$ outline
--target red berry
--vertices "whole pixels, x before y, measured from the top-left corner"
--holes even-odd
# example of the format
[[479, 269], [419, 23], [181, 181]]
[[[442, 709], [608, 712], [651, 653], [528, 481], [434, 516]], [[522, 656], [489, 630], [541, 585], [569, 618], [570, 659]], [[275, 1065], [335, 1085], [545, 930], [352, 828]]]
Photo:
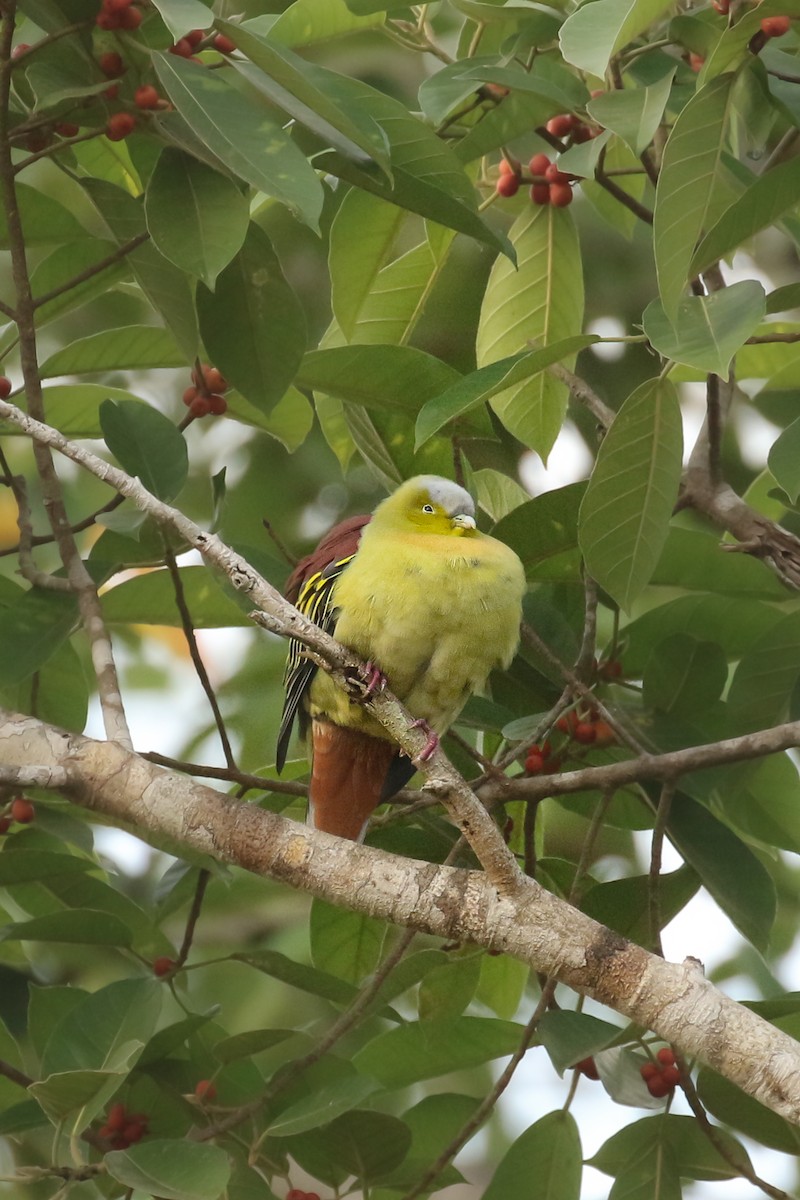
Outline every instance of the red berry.
[[120, 27], [126, 30], [135, 30], [140, 26], [143, 18], [141, 10], [131, 5], [122, 10], [119, 15], [120, 23]]
[[167, 956], [159, 956], [154, 960], [152, 965], [153, 973], [158, 977], [163, 977], [171, 974], [177, 965], [174, 959]]
[[515, 174], [515, 170], [511, 163], [505, 158], [502, 157], [498, 165], [498, 171], [500, 176]]
[[550, 187], [547, 183], [541, 184], [532, 184], [530, 191], [531, 200], [538, 205], [548, 205], [550, 202]]
[[596, 730], [595, 725], [587, 722], [579, 722], [575, 727], [573, 734], [574, 739], [581, 744], [592, 744], [596, 739]]
[[11, 380], [4, 376], [0, 376], [0, 399], [5, 399], [11, 394], [13, 387]]
[[547, 131], [559, 138], [564, 137], [571, 132], [576, 119], [570, 114], [560, 114], [548, 120], [546, 127]]
[[125, 112], [120, 112], [114, 114], [108, 119], [105, 132], [109, 140], [114, 141], [121, 141], [128, 137], [135, 127], [136, 123], [136, 119], [132, 114]]
[[[570, 712], [557, 719], [555, 727], [559, 732], [571, 735], [575, 722], [573, 712]], [[548, 196], [549, 194], [549, 187], [548, 189]]]
[[113, 13], [121, 13], [123, 9], [128, 8], [132, 2], [132, 0], [102, 0], [102, 7], [106, 12]]
[[26, 148], [32, 153], [37, 153], [45, 149], [50, 144], [51, 140], [50, 129], [44, 127], [32, 131], [27, 137], [25, 141]]
[[594, 721], [595, 737], [595, 744], [599, 746], [606, 746], [616, 743], [617, 739], [613, 730], [609, 724], [603, 719]]
[[671, 1088], [676, 1087], [680, 1081], [680, 1071], [678, 1067], [673, 1065], [669, 1065], [664, 1067], [661, 1073], [662, 1080]]
[[209, 401], [205, 396], [198, 395], [189, 406], [189, 411], [192, 417], [197, 418], [202, 418], [208, 415], [211, 411], [211, 406]]
[[303, 1190], [294, 1188], [289, 1190], [286, 1196], [286, 1200], [305, 1200], [306, 1193]]
[[557, 774], [561, 769], [562, 763], [562, 759], [559, 755], [545, 761], [542, 771], [543, 774]]
[[549, 740], [545, 740], [539, 748], [539, 751], [545, 759], [549, 758], [552, 752], [552, 748], [551, 744]]
[[647, 1082], [661, 1074], [661, 1072], [658, 1064], [649, 1060], [640, 1066], [640, 1073], [642, 1078]]
[[550, 194], [550, 203], [555, 207], [567, 207], [572, 203], [573, 197], [573, 193], [569, 184], [556, 183], [552, 183], [549, 188]]
[[486, 96], [496, 100], [500, 100], [506, 97], [510, 91], [508, 87], [494, 83], [489, 82], [484, 85], [483, 90]]
[[33, 804], [26, 797], [18, 796], [12, 802], [10, 808], [10, 814], [12, 821], [22, 824], [27, 824], [32, 822], [35, 817], [35, 809]]
[[528, 774], [533, 775], [538, 774], [542, 772], [545, 764], [545, 760], [541, 754], [537, 752], [532, 752], [526, 757], [525, 764], [525, 770]]
[[31, 49], [30, 44], [20, 43], [12, 50], [11, 57], [12, 60], [16, 60], [23, 56], [27, 52]]
[[593, 1057], [589, 1056], [574, 1065], [573, 1069], [582, 1074], [589, 1079], [597, 1081], [600, 1077]]
[[71, 122], [60, 122], [55, 125], [55, 131], [61, 136], [66, 138], [76, 136], [79, 132], [80, 127], [76, 124]]
[[199, 395], [197, 387], [191, 386], [186, 388], [182, 395], [183, 402], [188, 408], [191, 404]]
[[121, 1136], [125, 1141], [127, 1145], [131, 1145], [140, 1141], [145, 1132], [145, 1128], [137, 1119], [129, 1123], [122, 1131]]
[[205, 30], [195, 29], [185, 34], [183, 40], [187, 40], [193, 49], [207, 36]]
[[719, 13], [726, 16], [729, 12], [730, 4], [730, 0], [712, 0], [712, 7]]
[[113, 84], [105, 89], [102, 94], [107, 100], [116, 100], [119, 93], [119, 84]]
[[496, 182], [496, 193], [500, 196], [508, 198], [512, 197], [518, 192], [520, 185], [520, 180], [516, 175], [510, 174], [499, 176]]
[[658, 1098], [663, 1098], [670, 1094], [673, 1089], [664, 1081], [663, 1077], [660, 1074], [648, 1080], [647, 1085], [648, 1090], [653, 1097]]
[[152, 85], [142, 85], [135, 90], [134, 95], [134, 102], [139, 109], [153, 109], [159, 106], [160, 97], [156, 88]]
[[791, 26], [791, 17], [784, 15], [763, 18], [760, 23], [760, 28], [767, 38], [776, 38], [782, 36], [788, 32]]
[[603, 679], [610, 680], [621, 678], [623, 669], [622, 664], [618, 659], [609, 659], [600, 666], [598, 673]]
[[549, 157], [543, 153], [539, 153], [532, 156], [529, 162], [529, 170], [532, 176], [543, 177], [551, 163]]
[[105, 52], [99, 57], [98, 64], [103, 74], [110, 78], [117, 78], [125, 73], [126, 68], [120, 55], [116, 52]]
[[0, 836], [5, 835], [8, 831], [12, 823], [10, 817], [6, 816], [2, 816], [0, 819]]
[[569, 182], [570, 176], [560, 170], [556, 163], [550, 163], [544, 173], [544, 176], [548, 183], [564, 184]]
[[580, 144], [592, 139], [593, 136], [596, 136], [592, 129], [584, 123], [580, 121], [576, 126], [572, 133], [572, 142]]
[[656, 1056], [657, 1061], [663, 1066], [674, 1066], [675, 1062], [675, 1056], [673, 1050], [669, 1047], [662, 1047], [657, 1051]]
[[212, 1101], [216, 1098], [217, 1092], [216, 1086], [213, 1081], [207, 1080], [200, 1080], [195, 1087], [195, 1096], [201, 1101]]
[[216, 50], [223, 54], [230, 54], [236, 50], [236, 45], [230, 38], [225, 35], [220, 33], [215, 36], [213, 40], [213, 45]]
[[227, 390], [229, 385], [224, 377], [216, 367], [204, 365], [202, 369], [202, 374], [204, 383], [209, 392], [221, 393]]
[[97, 15], [95, 21], [96, 26], [101, 29], [107, 31], [112, 31], [121, 28], [121, 19], [120, 14], [114, 13], [110, 13], [103, 9]]
[[224, 415], [227, 411], [227, 402], [224, 397], [213, 393], [207, 397], [210, 408], [210, 412], [214, 415]]
[[105, 1128], [111, 1132], [119, 1132], [124, 1128], [128, 1120], [128, 1118], [125, 1107], [122, 1103], [116, 1102], [109, 1110], [107, 1115]]
[[705, 61], [704, 57], [695, 53], [690, 53], [689, 58], [689, 64], [691, 68], [695, 73], [699, 73], [703, 66]]
[[191, 58], [193, 49], [191, 42], [186, 38], [181, 38], [169, 48], [169, 52], [180, 57]]

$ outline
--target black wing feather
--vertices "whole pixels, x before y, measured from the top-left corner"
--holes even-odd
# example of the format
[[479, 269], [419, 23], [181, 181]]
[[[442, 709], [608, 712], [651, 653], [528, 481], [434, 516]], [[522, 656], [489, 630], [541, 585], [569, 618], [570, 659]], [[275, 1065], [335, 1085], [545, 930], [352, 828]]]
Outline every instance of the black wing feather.
[[[302, 643], [291, 638], [284, 680], [286, 693], [276, 748], [276, 764], [279, 774], [285, 763], [295, 717], [299, 714], [302, 732], [304, 713], [302, 703], [318, 667], [304, 655]], [[333, 634], [338, 614], [332, 602], [334, 586], [342, 572], [353, 559], [354, 553], [330, 562], [323, 570], [315, 572], [303, 583], [295, 606], [306, 616], [326, 632]]]

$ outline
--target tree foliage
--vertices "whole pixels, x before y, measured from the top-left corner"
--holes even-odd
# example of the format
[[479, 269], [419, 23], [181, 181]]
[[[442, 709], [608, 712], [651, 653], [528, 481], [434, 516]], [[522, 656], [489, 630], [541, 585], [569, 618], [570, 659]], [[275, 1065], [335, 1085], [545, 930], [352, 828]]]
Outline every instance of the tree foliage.
[[[579, 1200], [583, 1159], [612, 1179], [610, 1196], [671, 1197], [738, 1176], [771, 1197], [786, 1194], [754, 1173], [745, 1146], [767, 1147], [781, 1182], [797, 1149], [800, 1101], [793, 1047], [800, 1004], [780, 961], [793, 948], [798, 914], [800, 667], [798, 497], [800, 490], [798, 215], [799, 0], [560, 2], [309, 0], [213, 10], [195, 0], [1, 0], [0, 147], [2, 286], [0, 688], [6, 748], [0, 754], [0, 1135], [31, 1194], [213, 1200], [358, 1191], [389, 1200], [431, 1195], [473, 1175], [484, 1196]], [[384, 492], [419, 471], [458, 477], [476, 495], [482, 524], [518, 551], [529, 581], [520, 655], [466, 710], [444, 749], [492, 817], [443, 768], [374, 818], [366, 846], [413, 861], [414, 880], [443, 863], [465, 881], [456, 943], [397, 901], [398, 930], [365, 902], [362, 869], [388, 861], [352, 847], [349, 889], [325, 837], [307, 835], [317, 875], [287, 852], [258, 880], [226, 807], [203, 854], [189, 825], [169, 836], [133, 766], [91, 790], [88, 742], [58, 740], [88, 727], [132, 750], [128, 718], [154, 707], [152, 761], [245, 799], [258, 813], [302, 819], [307, 769], [301, 748], [279, 780], [270, 759], [280, 712], [281, 642], [253, 629], [241, 561], [279, 588], [291, 562], [339, 515], [371, 509]], [[603, 925], [608, 957], [632, 943], [660, 955], [662, 930], [703, 887], [741, 939], [715, 977], [743, 976], [766, 1036], [787, 1035], [765, 1067], [763, 1042], [737, 1046], [733, 1026], [693, 1013], [671, 1051], [655, 1031], [676, 975], [654, 986], [651, 1029], [578, 999], [581, 945], [565, 948], [563, 970], [514, 948], [501, 914], [469, 912], [469, 872], [480, 869], [509, 901], [522, 885], [518, 868], [556, 898]], [[501, 1094], [526, 1052], [564, 1079], [563, 1098], [507, 1145]], [[105, 856], [92, 809], [117, 816], [160, 851], [140, 878]], [[591, 473], [530, 498], [531, 462], [548, 459], [565, 430], [593, 456]], [[576, 1086], [596, 1089], [596, 1105], [646, 1109], [596, 1150], [570, 1110]], [[27, 714], [54, 758], [25, 759], [11, 714]], [[247, 645], [232, 671], [203, 631], [237, 628]], [[586, 979], [621, 1015], [640, 1012], [623, 985]], [[495, 1114], [486, 1162], [453, 1158]], [[285, 611], [257, 592], [270, 629], [287, 634]], [[380, 708], [399, 739], [411, 736], [390, 699]], [[217, 552], [192, 522], [218, 533], [234, 553]], [[686, 447], [682, 431], [700, 406], [703, 424]], [[668, 841], [679, 865], [662, 867]]]

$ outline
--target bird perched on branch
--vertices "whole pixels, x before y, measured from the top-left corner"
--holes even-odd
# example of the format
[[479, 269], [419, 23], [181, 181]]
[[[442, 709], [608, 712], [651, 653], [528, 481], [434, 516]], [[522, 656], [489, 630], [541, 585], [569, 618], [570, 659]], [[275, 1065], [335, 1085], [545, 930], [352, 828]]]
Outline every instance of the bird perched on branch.
[[[473, 498], [455, 482], [436, 476], [419, 476], [406, 481], [370, 515], [353, 517], [335, 527], [309, 556], [299, 563], [287, 582], [286, 596], [309, 617], [365, 661], [368, 693], [386, 682], [430, 736], [421, 758], [429, 757], [472, 693], [482, 690], [492, 668], [508, 666], [517, 648], [525, 578], [521, 562], [509, 547], [476, 529]], [[295, 715], [299, 715], [302, 734], [311, 730], [312, 773], [309, 792], [309, 824], [351, 840], [362, 838], [371, 811], [406, 783], [416, 768], [400, 751], [381, 724], [302, 654], [302, 645], [292, 642], [287, 663], [286, 696], [277, 749], [278, 770], [284, 765]]]

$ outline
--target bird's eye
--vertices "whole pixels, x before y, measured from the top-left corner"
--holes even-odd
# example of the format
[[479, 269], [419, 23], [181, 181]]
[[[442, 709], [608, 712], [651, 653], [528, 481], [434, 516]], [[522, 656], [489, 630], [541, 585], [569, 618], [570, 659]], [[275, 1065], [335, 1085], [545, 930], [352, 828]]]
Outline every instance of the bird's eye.
[[433, 506], [429, 504], [424, 504], [422, 507], [422, 511], [427, 514], [433, 514], [435, 510]]

